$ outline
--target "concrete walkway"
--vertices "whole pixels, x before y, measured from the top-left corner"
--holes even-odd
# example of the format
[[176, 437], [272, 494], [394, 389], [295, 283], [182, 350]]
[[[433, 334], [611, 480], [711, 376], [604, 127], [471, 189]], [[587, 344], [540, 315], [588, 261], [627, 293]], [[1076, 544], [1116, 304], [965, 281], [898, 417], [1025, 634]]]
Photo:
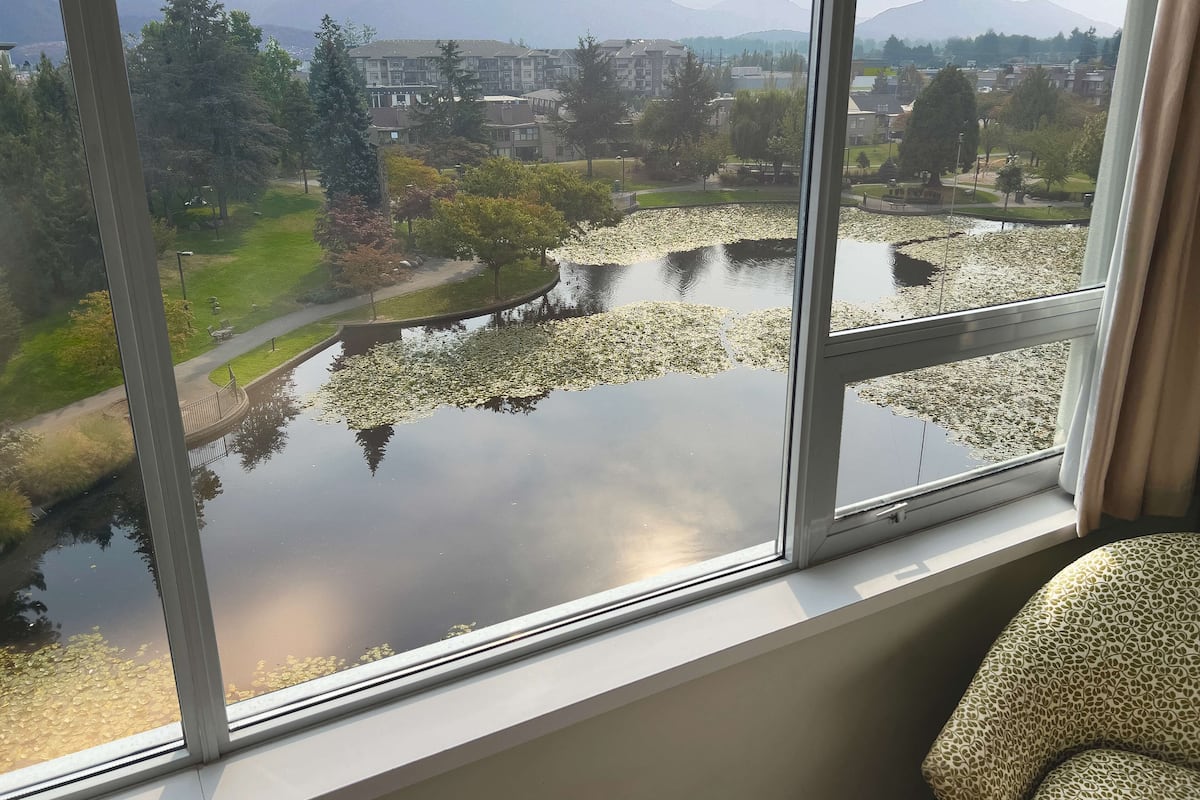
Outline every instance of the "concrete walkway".
[[[203, 354], [175, 366], [176, 384], [180, 402], [184, 403], [211, 396], [218, 388], [208, 380], [209, 373], [233, 359], [297, 328], [369, 304], [369, 296], [363, 295], [328, 304], [308, 306], [264, 323], [245, 332], [239, 333]], [[410, 279], [400, 284], [377, 290], [375, 296], [377, 301], [452, 282], [465, 280], [481, 272], [484, 268], [476, 262], [439, 259], [429, 259], [412, 273]], [[69, 425], [81, 417], [116, 408], [122, 414], [126, 388], [121, 385], [55, 410], [36, 416], [17, 425], [23, 428], [42, 434]]]

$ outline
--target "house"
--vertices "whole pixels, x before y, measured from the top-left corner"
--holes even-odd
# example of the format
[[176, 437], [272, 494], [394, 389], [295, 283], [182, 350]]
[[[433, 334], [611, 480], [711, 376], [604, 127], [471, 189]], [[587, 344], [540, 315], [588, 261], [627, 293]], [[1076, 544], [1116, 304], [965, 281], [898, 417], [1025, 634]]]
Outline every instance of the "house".
[[9, 52], [15, 48], [15, 43], [7, 42], [0, 42], [0, 67], [13, 68]]
[[879, 115], [886, 119], [887, 115], [880, 115], [873, 109], [860, 107], [858, 99], [853, 97], [848, 98], [847, 113], [846, 146], [875, 144], [880, 135], [881, 127], [877, 119]]
[[[771, 574], [750, 574], [740, 565], [693, 579], [675, 596], [663, 585], [647, 586], [647, 593], [670, 600], [639, 616], [641, 596], [601, 610], [573, 605], [569, 622], [543, 617], [546, 638], [517, 653], [506, 639], [471, 654], [464, 672], [444, 640], [441, 658], [397, 672], [369, 671], [362, 686], [314, 697], [291, 695], [287, 713], [274, 717], [267, 703], [241, 713], [225, 711], [218, 653], [201, 628], [208, 602], [202, 570], [187, 563], [202, 552], [187, 461], [172, 401], [174, 375], [157, 304], [161, 296], [121, 53], [122, 42], [113, 4], [68, 2], [73, 44], [84, 40], [76, 55], [87, 149], [105, 156], [91, 163], [106, 253], [115, 251], [113, 292], [128, 292], [136, 302], [113, 302], [137, 424], [163, 436], [140, 440], [148, 510], [164, 567], [157, 588], [179, 632], [172, 661], [187, 712], [164, 738], [154, 730], [78, 757], [88, 769], [63, 791], [122, 800], [368, 799], [637, 800], [929, 799], [919, 762], [969, 682], [986, 648], [1027, 597], [1059, 568], [1106, 541], [1162, 530], [1162, 520], [1108, 523], [1085, 539], [1074, 539], [1071, 502], [1054, 490], [982, 509], [977, 499], [961, 498], [968, 515], [799, 572], [784, 562]], [[302, 629], [319, 613], [347, 622], [356, 612], [330, 596], [296, 612], [292, 624]], [[601, 468], [637, 471], [639, 463], [612, 459], [600, 448], [587, 456], [580, 483], [598, 479]], [[550, 554], [521, 553], [531, 581], [545, 581], [555, 573]], [[292, 587], [283, 583], [264, 591], [263, 606], [275, 606]], [[629, 559], [654, 542], [634, 531]], [[536, 459], [521, 440], [497, 447]], [[451, 502], [471, 502], [470, 487], [453, 487]], [[848, 14], [839, 41], [848, 50], [853, 32]], [[831, 107], [822, 120], [834, 131], [841, 107]], [[689, 542], [691, 518], [671, 530]], [[900, 526], [903, 507], [879, 521]], [[337, 570], [337, 562], [315, 564], [314, 573]], [[861, 337], [841, 336], [842, 347], [861, 345]], [[1195, 530], [1195, 510], [1178, 526]], [[763, 542], [773, 549], [773, 529], [763, 531]], [[497, 503], [495, 514], [523, 513]], [[187, 751], [174, 743], [187, 730]], [[487, 565], [489, 552], [468, 553]], [[489, 529], [470, 532], [486, 542]]]
[[758, 66], [731, 67], [732, 86], [734, 90], [789, 89], [803, 85], [803, 75], [785, 71], [765, 70]]

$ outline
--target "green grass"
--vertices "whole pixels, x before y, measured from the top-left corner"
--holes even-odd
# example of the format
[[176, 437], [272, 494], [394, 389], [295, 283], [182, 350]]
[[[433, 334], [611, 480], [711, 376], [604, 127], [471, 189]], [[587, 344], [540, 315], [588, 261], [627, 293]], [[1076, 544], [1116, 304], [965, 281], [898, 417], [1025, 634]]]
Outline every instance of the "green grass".
[[[176, 363], [198, 355], [214, 346], [206, 328], [227, 319], [240, 332], [301, 307], [295, 298], [305, 291], [321, 286], [327, 278], [320, 264], [322, 252], [311, 236], [316, 213], [323, 199], [318, 191], [306, 196], [299, 187], [281, 186], [269, 189], [255, 209], [241, 203], [230, 208], [230, 221], [217, 234], [210, 230], [180, 230], [173, 250], [159, 261], [159, 274], [166, 297], [181, 297], [175, 250], [196, 252], [183, 260], [187, 290], [196, 318], [196, 333], [182, 346], [177, 346], [173, 354]], [[21, 349], [0, 374], [0, 419], [22, 420], [90, 396], [121, 383], [120, 371], [94, 376], [62, 366], [57, 357], [67, 340], [68, 308], [25, 326]], [[207, 300], [211, 295], [221, 299], [221, 312], [212, 315]]]
[[[319, 321], [296, 329], [276, 338], [273, 345], [269, 342], [254, 350], [234, 358], [229, 365], [241, 386], [263, 375], [292, 358], [333, 335], [337, 330], [337, 325], [330, 322]], [[228, 370], [226, 366], [221, 366], [210, 373], [209, 378], [212, 383], [222, 386], [228, 382]]]
[[[437, 286], [376, 302], [378, 321], [399, 321], [453, 313], [461, 313], [488, 306], [496, 302], [491, 271], [487, 271], [463, 281]], [[240, 383], [245, 384], [261, 376], [330, 336], [336, 331], [338, 323], [370, 321], [370, 308], [369, 304], [302, 327], [276, 338], [274, 352], [269, 343], [232, 360], [229, 365]], [[500, 276], [501, 300], [511, 300], [541, 288], [554, 278], [554, 266], [542, 267], [535, 258], [502, 268]], [[226, 365], [210, 372], [210, 381], [222, 386], [229, 380]]]
[[[995, 203], [1000, 197], [994, 193], [979, 189], [972, 194], [968, 187], [958, 186], [954, 203], [962, 204]], [[906, 185], [902, 184], [896, 190], [882, 184], [858, 184], [846, 193], [860, 197], [865, 194], [872, 198], [881, 198], [893, 192], [901, 193]], [[950, 204], [950, 185], [945, 185], [944, 204]], [[916, 184], [911, 184], [907, 187], [914, 189], [918, 188]]]
[[[625, 160], [624, 175], [624, 187], [626, 191], [636, 191], [673, 185], [671, 181], [656, 181], [646, 178], [640, 160], [631, 157]], [[615, 159], [593, 159], [593, 179], [602, 181], [611, 186], [614, 181], [620, 181], [622, 173], [621, 162]], [[561, 166], [586, 174], [587, 164], [585, 160], [561, 162]]]
[[798, 203], [798, 190], [793, 187], [784, 190], [748, 188], [738, 189], [711, 189], [707, 191], [669, 191], [639, 194], [637, 199], [640, 207], [649, 208], [672, 206], [688, 206], [756, 202], [787, 202]]
[[[231, 209], [230, 221], [217, 234], [210, 230], [180, 231], [175, 250], [194, 250], [195, 256], [183, 258], [186, 288], [197, 321], [197, 331], [176, 358], [182, 361], [212, 348], [207, 326], [226, 320], [239, 332], [302, 307], [295, 298], [324, 284], [328, 276], [321, 264], [322, 252], [312, 237], [313, 225], [323, 198], [318, 191], [305, 195], [299, 187], [274, 187], [266, 193], [256, 208], [241, 205]], [[159, 260], [159, 273], [164, 293], [169, 297], [181, 297], [177, 259], [172, 251]], [[218, 297], [221, 308], [218, 314], [211, 313], [208, 297]]]
[[1026, 207], [1015, 207], [1011, 206], [1006, 210], [1001, 207], [987, 208], [972, 208], [962, 209], [958, 212], [964, 215], [982, 217], [1004, 221], [1057, 220], [1079, 220], [1090, 219], [1091, 209], [1077, 206], [1073, 207], [1044, 206]]

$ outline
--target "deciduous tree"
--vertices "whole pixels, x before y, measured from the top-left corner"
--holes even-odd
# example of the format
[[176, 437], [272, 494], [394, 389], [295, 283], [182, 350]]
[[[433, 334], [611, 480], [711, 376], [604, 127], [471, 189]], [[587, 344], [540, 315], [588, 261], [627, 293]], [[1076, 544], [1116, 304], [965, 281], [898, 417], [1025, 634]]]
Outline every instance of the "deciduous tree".
[[1088, 119], [1072, 147], [1070, 155], [1071, 164], [1074, 169], [1087, 175], [1094, 181], [1098, 177], [1107, 121], [1107, 111]]
[[1012, 163], [1000, 168], [996, 174], [995, 188], [1005, 195], [1005, 209], [1007, 209], [1010, 195], [1014, 192], [1021, 191], [1024, 185], [1024, 176], [1021, 165]]
[[[120, 368], [120, 362], [110, 296], [107, 291], [98, 291], [87, 294], [70, 313], [70, 319], [64, 344], [57, 355], [66, 365], [91, 375], [104, 376]], [[163, 303], [169, 339], [173, 345], [182, 345], [192, 331], [194, 318], [188, 301], [169, 299], [164, 296]]]

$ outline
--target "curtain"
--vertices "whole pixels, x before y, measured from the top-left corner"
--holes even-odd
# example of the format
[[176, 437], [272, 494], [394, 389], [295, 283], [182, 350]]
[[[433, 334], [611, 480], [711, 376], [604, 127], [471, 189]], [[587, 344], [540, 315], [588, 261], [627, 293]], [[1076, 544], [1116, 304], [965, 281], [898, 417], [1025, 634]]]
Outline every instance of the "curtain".
[[1111, 241], [1094, 243], [1088, 249], [1109, 260], [1106, 295], [1090, 370], [1085, 365], [1061, 478], [1064, 487], [1075, 492], [1081, 536], [1097, 527], [1102, 513], [1128, 519], [1144, 514], [1183, 515], [1192, 498], [1200, 455], [1200, 243], [1195, 232], [1200, 220], [1200, 26], [1200, 4], [1193, 0], [1159, 0], [1141, 95], [1140, 110], [1123, 192], [1104, 191], [1122, 202]]

